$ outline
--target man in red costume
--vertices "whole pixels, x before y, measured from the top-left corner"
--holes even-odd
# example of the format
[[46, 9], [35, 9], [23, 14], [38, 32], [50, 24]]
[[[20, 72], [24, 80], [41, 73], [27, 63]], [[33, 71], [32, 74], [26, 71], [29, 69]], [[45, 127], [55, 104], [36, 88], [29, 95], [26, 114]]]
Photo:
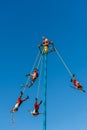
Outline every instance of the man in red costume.
[[48, 40], [48, 39], [43, 36], [42, 37], [43, 41], [41, 45], [45, 46], [49, 46], [47, 45], [52, 44], [52, 42]]
[[[54, 50], [53, 42], [48, 40], [46, 37], [42, 36], [43, 41], [42, 42], [42, 43], [38, 45], [38, 46], [40, 50], [41, 53], [44, 54], [45, 54]], [[49, 43], [50, 44], [52, 45], [50, 49], [49, 47]], [[41, 47], [42, 46], [43, 46], [43, 50], [40, 49]]]
[[30, 81], [31, 81], [30, 84], [25, 85], [28, 87], [31, 87], [35, 81], [38, 77], [38, 70], [36, 69], [35, 68], [32, 74], [28, 73], [30, 74], [26, 74], [26, 76], [31, 76]]
[[40, 106], [42, 103], [42, 102], [41, 100], [39, 104], [38, 101], [38, 99], [36, 97], [34, 105], [34, 110], [33, 111], [29, 110], [29, 112], [34, 116], [38, 116], [36, 115], [43, 114], [38, 111]]
[[81, 84], [76, 80], [74, 74], [71, 80], [71, 81], [74, 85], [76, 88], [77, 89], [82, 91], [85, 92], [85, 90], [83, 90], [83, 88]]
[[18, 97], [17, 102], [14, 107], [10, 112], [12, 112], [12, 113], [16, 111], [18, 111], [19, 106], [30, 97], [28, 95], [26, 98], [22, 99], [20, 98], [24, 95], [22, 94], [24, 93], [20, 92], [20, 96]]

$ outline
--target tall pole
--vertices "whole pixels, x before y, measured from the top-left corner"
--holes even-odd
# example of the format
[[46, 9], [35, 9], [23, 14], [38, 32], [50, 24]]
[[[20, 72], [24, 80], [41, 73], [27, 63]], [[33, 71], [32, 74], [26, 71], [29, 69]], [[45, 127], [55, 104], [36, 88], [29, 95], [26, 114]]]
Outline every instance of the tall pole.
[[44, 112], [43, 125], [43, 130], [46, 130], [46, 108], [47, 94], [47, 54], [44, 54]]

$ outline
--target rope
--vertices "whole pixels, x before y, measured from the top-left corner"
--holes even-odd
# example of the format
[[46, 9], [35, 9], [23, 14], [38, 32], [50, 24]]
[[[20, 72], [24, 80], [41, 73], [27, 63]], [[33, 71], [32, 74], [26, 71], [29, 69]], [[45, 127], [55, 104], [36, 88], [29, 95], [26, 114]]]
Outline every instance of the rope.
[[41, 61], [42, 55], [41, 55], [38, 63], [37, 68], [38, 69]]
[[66, 69], [71, 77], [73, 76], [73, 75], [64, 61], [57, 49], [55, 47], [55, 50], [58, 56]]
[[40, 54], [40, 52], [38, 52], [37, 57], [36, 55], [35, 61], [32, 68], [31, 72], [34, 70], [36, 63]]
[[11, 116], [12, 124], [15, 124], [14, 117], [13, 113], [11, 113]]
[[22, 92], [24, 93], [27, 87], [28, 82], [29, 80], [29, 78], [27, 78], [27, 80], [23, 88]]
[[[37, 61], [39, 57], [40, 53], [38, 51], [37, 57], [36, 55], [35, 61], [33, 65], [32, 69], [30, 73], [32, 73], [32, 72], [34, 69]], [[25, 87], [23, 87], [23, 93], [24, 93], [27, 87], [28, 82], [30, 79], [28, 76], [26, 83], [25, 82]]]
[[43, 57], [42, 57], [40, 69], [39, 81], [38, 85], [37, 94], [37, 98], [38, 98], [40, 90], [41, 77], [42, 71], [43, 59]]

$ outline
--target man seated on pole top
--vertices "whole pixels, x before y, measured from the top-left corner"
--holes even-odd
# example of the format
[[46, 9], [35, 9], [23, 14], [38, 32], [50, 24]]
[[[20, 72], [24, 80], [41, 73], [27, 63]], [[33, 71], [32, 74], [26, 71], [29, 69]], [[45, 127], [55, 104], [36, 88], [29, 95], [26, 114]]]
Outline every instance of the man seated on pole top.
[[42, 42], [39, 46], [38, 44], [39, 49], [42, 45], [44, 47], [43, 52], [44, 53], [48, 53], [49, 51], [49, 47], [48, 49], [49, 44], [53, 44], [53, 42], [48, 40], [46, 37], [42, 36], [43, 41]]

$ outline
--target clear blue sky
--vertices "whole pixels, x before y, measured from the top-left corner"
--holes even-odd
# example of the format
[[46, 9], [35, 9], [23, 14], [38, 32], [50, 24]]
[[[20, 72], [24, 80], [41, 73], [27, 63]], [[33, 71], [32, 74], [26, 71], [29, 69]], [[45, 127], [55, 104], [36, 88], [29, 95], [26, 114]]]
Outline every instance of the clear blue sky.
[[[11, 120], [10, 110], [14, 105], [21, 90], [20, 85], [26, 82], [25, 74], [31, 71], [35, 58], [38, 52], [37, 45], [42, 41], [41, 37], [44, 35], [50, 40], [54, 42], [55, 46], [59, 51], [63, 58], [65, 62], [71, 71], [72, 73], [76, 74], [76, 79], [83, 84], [83, 88], [87, 90], [87, 61], [86, 63], [87, 55], [87, 1], [85, 0], [43, 0], [45, 1], [37, 0], [14, 0], [16, 1], [8, 0], [0, 1], [0, 118], [0, 129], [3, 130], [37, 130], [35, 129], [42, 130], [43, 128], [43, 116], [41, 115], [35, 118], [30, 115], [27, 111], [29, 109], [33, 109], [33, 105], [36, 94], [38, 82], [35, 82], [35, 85], [31, 89], [27, 89], [24, 94], [25, 98], [28, 94], [31, 98], [27, 101], [20, 107], [18, 112], [14, 114], [15, 122], [16, 122], [14, 126], [12, 125]], [[47, 81], [48, 85], [47, 90], [47, 130], [87, 130], [87, 94], [85, 94], [70, 88], [71, 84], [70, 80], [71, 78], [58, 57], [54, 52], [48, 56], [48, 77]], [[41, 84], [40, 91], [39, 100], [42, 99], [43, 101], [43, 84]], [[43, 111], [43, 103], [42, 105], [39, 111]]]

